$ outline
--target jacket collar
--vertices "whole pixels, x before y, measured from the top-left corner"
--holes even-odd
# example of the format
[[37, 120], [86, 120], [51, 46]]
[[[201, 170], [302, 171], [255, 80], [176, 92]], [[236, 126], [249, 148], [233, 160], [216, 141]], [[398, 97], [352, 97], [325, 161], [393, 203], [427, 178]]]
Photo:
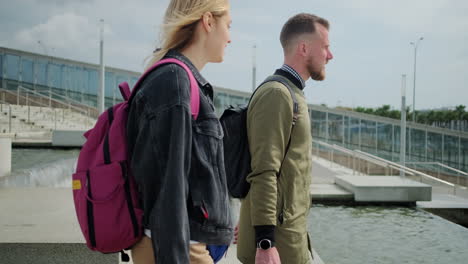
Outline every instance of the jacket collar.
[[165, 56], [163, 57], [168, 58], [174, 58], [179, 60], [186, 64], [192, 72], [199, 85], [200, 88], [212, 98], [213, 98], [213, 88], [211, 84], [204, 78], [198, 70], [188, 58], [178, 51], [176, 50], [169, 50]]
[[274, 74], [277, 75], [283, 76], [284, 77], [291, 81], [291, 82], [301, 90], [305, 89], [304, 88], [303, 83], [297, 78], [292, 74], [289, 72], [282, 69], [277, 69]]

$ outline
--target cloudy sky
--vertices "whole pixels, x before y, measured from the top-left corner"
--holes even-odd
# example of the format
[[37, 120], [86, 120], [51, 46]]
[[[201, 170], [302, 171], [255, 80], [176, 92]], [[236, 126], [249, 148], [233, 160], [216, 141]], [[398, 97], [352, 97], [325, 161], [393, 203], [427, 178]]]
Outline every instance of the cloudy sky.
[[[407, 100], [412, 105], [414, 49], [409, 43], [423, 37], [417, 50], [416, 108], [436, 108], [468, 103], [468, 1], [464, 0], [295, 0], [280, 1], [276, 0], [231, 0], [232, 25], [231, 34], [232, 42], [226, 51], [225, 61], [221, 64], [209, 64], [201, 73], [214, 85], [245, 91], [251, 91], [252, 46], [257, 44], [257, 79], [258, 83], [282, 64], [283, 60], [279, 37], [280, 28], [290, 16], [300, 12], [310, 12], [326, 18], [331, 22], [330, 38], [331, 48], [335, 58], [327, 64], [327, 78], [324, 82], [307, 81], [306, 97], [310, 103], [356, 107], [361, 106], [374, 107], [388, 104], [399, 108], [402, 73], [407, 75]], [[144, 67], [145, 60], [155, 47], [164, 10], [170, 0], [0, 0], [0, 46], [24, 50], [93, 63], [99, 63], [99, 19], [105, 19], [105, 65], [141, 72]]]

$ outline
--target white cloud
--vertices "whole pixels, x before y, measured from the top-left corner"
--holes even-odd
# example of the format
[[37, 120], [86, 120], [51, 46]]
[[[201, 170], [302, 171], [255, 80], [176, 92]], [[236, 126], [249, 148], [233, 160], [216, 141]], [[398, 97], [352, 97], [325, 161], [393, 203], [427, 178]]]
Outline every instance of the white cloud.
[[[15, 34], [13, 42], [19, 46], [31, 50], [41, 49], [41, 51], [53, 56], [63, 56], [67, 53], [68, 57], [89, 61], [95, 61], [91, 53], [95, 54], [98, 50], [99, 36], [99, 25], [88, 20], [89, 18], [72, 13], [65, 13], [50, 17], [45, 23], [39, 24], [22, 30]], [[107, 36], [112, 34], [108, 25], [105, 31]]]
[[[156, 37], [159, 29], [156, 25], [160, 23], [164, 11], [163, 6], [167, 5], [168, 0], [162, 1], [138, 0], [133, 1], [113, 0], [62, 1], [58, 0], [39, 1], [33, 0], [21, 0], [10, 3], [0, 10], [0, 16], [14, 13], [18, 10], [22, 10], [22, 17], [14, 17], [21, 23], [4, 23], [1, 18], [0, 32], [5, 34], [0, 35], [0, 45], [25, 50], [92, 63], [98, 63], [99, 55], [99, 21], [102, 17], [105, 21], [105, 39], [104, 56], [106, 65], [137, 71], [142, 71], [144, 67], [143, 61], [154, 49]], [[42, 16], [36, 16], [34, 10], [40, 10]], [[8, 28], [2, 26], [7, 24]], [[39, 40], [43, 45], [38, 44]], [[27, 21], [32, 17], [32, 21]]]

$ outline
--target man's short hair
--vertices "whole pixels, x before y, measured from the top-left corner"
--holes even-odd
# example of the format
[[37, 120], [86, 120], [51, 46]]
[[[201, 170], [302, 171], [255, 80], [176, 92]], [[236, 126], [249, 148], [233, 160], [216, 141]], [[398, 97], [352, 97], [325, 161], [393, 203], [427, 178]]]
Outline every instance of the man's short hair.
[[281, 31], [280, 37], [280, 41], [283, 49], [286, 49], [290, 42], [290, 41], [303, 34], [312, 34], [316, 32], [316, 23], [317, 23], [323, 26], [328, 30], [329, 28], [329, 22], [325, 19], [312, 14], [304, 13], [300, 13], [290, 18], [284, 25]]

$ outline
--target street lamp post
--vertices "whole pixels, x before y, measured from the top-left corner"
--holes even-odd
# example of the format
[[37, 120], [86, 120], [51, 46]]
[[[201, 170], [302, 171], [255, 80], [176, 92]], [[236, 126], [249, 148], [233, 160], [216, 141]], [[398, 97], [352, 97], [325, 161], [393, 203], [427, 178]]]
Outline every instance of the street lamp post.
[[99, 114], [104, 112], [105, 104], [105, 74], [104, 57], [103, 59], [104, 53], [104, 19], [100, 19], [100, 81], [98, 93], [98, 98], [97, 103]]
[[[406, 157], [406, 75], [404, 74], [402, 75], [401, 94], [401, 108], [400, 139], [400, 164], [403, 166], [407, 166], [405, 165]], [[405, 172], [402, 170], [400, 170], [400, 176], [403, 177], [405, 176]]]
[[252, 92], [254, 92], [256, 88], [256, 45], [253, 45], [253, 50], [252, 67]]
[[421, 37], [415, 42], [409, 42], [411, 43], [409, 44], [414, 46], [414, 66], [413, 85], [413, 106], [412, 121], [415, 122], [416, 122], [415, 115], [415, 96], [416, 78], [416, 69], [417, 53], [417, 49], [419, 45], [419, 44], [423, 39], [423, 37]]
[[[53, 57], [50, 57], [50, 62], [48, 58], [47, 60], [46, 69], [46, 77], [45, 75], [46, 81], [46, 87], [48, 87], [49, 99], [49, 107], [52, 107], [52, 103], [51, 105], [52, 99], [52, 87], [54, 81], [55, 83], [55, 79], [53, 77], [53, 71], [51, 77], [49, 81], [49, 76], [50, 72], [49, 67], [54, 64]], [[36, 41], [39, 45], [43, 47], [45, 55], [46, 56], [48, 57], [49, 55], [48, 49], [46, 45], [40, 40]], [[54, 51], [56, 50], [52, 46], [51, 50]]]

